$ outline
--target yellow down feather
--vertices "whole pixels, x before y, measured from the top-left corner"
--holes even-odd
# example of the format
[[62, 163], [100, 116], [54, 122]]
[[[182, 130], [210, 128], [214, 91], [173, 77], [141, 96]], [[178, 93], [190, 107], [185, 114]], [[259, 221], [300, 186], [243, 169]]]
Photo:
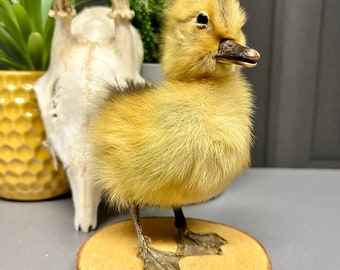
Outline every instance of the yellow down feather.
[[[93, 170], [99, 186], [107, 195], [110, 200], [120, 207], [127, 207], [131, 204], [168, 207], [174, 207], [206, 201], [222, 192], [239, 173], [250, 165], [250, 150], [252, 142], [252, 97], [249, 86], [236, 65], [218, 63], [214, 57], [217, 51], [221, 39], [228, 38], [245, 45], [245, 38], [241, 30], [246, 18], [237, 0], [188, 1], [177, 0], [169, 7], [168, 18], [164, 29], [163, 66], [165, 81], [161, 86], [119, 95], [108, 101], [92, 122], [91, 139], [93, 146]], [[195, 24], [196, 14], [201, 11], [207, 12], [210, 22], [208, 28], [203, 31]]]

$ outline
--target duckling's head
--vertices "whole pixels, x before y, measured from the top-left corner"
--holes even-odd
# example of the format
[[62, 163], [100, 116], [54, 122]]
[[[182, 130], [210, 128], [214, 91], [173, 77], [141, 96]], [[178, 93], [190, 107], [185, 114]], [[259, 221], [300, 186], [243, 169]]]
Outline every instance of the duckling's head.
[[205, 78], [224, 77], [231, 72], [238, 72], [238, 66], [253, 67], [256, 63], [260, 56], [256, 50], [246, 47], [246, 39], [244, 34], [242, 28], [246, 21], [246, 15], [243, 9], [241, 8], [238, 0], [174, 0], [169, 6], [163, 32], [163, 37], [162, 60], [164, 76], [168, 79], [185, 80]]

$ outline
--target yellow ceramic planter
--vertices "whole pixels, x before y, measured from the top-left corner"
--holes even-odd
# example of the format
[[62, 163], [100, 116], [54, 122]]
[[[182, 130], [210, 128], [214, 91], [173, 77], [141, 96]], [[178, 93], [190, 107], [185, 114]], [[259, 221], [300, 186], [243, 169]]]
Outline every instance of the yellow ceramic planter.
[[60, 163], [58, 171], [54, 169], [52, 158], [49, 149], [43, 145], [45, 138], [43, 123], [40, 114], [35, 94], [32, 88], [34, 83], [43, 73], [35, 71], [0, 71], [0, 197], [6, 199], [27, 201], [49, 199], [69, 192], [69, 185], [64, 172]]

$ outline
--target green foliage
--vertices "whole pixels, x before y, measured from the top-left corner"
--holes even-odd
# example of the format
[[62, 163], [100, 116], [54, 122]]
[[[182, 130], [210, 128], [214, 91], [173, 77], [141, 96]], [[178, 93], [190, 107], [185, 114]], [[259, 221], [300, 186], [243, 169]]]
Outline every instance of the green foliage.
[[163, 11], [168, 0], [130, 0], [131, 9], [135, 11], [135, 16], [131, 23], [139, 30], [141, 35], [143, 43], [144, 49], [144, 62], [159, 62], [159, 56], [160, 32], [162, 25], [163, 15], [164, 15]]
[[[150, 63], [151, 62], [158, 62], [160, 55], [159, 49], [160, 41], [160, 32], [162, 25], [163, 15], [163, 11], [166, 5], [169, 0], [130, 0], [130, 8], [135, 12], [135, 16], [132, 21], [132, 25], [137, 28], [141, 36], [143, 42], [144, 52], [144, 62]], [[108, 5], [111, 6], [112, 4], [112, 0], [107, 0]]]
[[48, 16], [49, 11], [52, 7], [53, 0], [0, 0], [0, 38], [2, 45], [0, 49], [0, 64], [11, 69], [28, 70], [46, 70], [49, 62], [49, 57], [54, 26], [54, 20]]
[[[0, 0], [0, 40], [1, 44], [0, 53], [0, 65], [4, 66], [10, 69], [25, 70], [46, 70], [49, 64], [51, 45], [54, 28], [54, 19], [49, 16], [49, 12], [53, 7], [53, 0]], [[77, 1], [77, 5], [86, 4], [90, 0]], [[75, 4], [76, 0], [71, 0], [71, 4]]]

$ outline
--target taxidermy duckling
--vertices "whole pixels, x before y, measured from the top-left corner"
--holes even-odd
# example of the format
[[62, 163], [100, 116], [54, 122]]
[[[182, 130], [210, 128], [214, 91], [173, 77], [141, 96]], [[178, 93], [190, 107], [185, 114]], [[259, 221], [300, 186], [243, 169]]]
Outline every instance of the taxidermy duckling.
[[[221, 193], [239, 173], [249, 166], [252, 140], [252, 98], [249, 85], [240, 72], [240, 66], [251, 67], [255, 66], [260, 57], [258, 51], [245, 47], [246, 39], [241, 29], [246, 20], [246, 15], [237, 0], [175, 0], [169, 6], [163, 33], [163, 47], [162, 60], [165, 82], [157, 87], [133, 91], [136, 86], [131, 86], [130, 91], [120, 94], [105, 104], [92, 123], [92, 140], [94, 155], [94, 170], [99, 186], [111, 202], [121, 208], [129, 208], [136, 230], [138, 241], [138, 247], [146, 269], [179, 269], [178, 261], [180, 256], [214, 254], [221, 254], [221, 246], [227, 242], [216, 234], [197, 234], [188, 230], [181, 206], [204, 202]], [[173, 207], [175, 215], [175, 225], [179, 231], [180, 244], [177, 254], [157, 250], [149, 246], [139, 222], [139, 208], [144, 206], [159, 207]]]

